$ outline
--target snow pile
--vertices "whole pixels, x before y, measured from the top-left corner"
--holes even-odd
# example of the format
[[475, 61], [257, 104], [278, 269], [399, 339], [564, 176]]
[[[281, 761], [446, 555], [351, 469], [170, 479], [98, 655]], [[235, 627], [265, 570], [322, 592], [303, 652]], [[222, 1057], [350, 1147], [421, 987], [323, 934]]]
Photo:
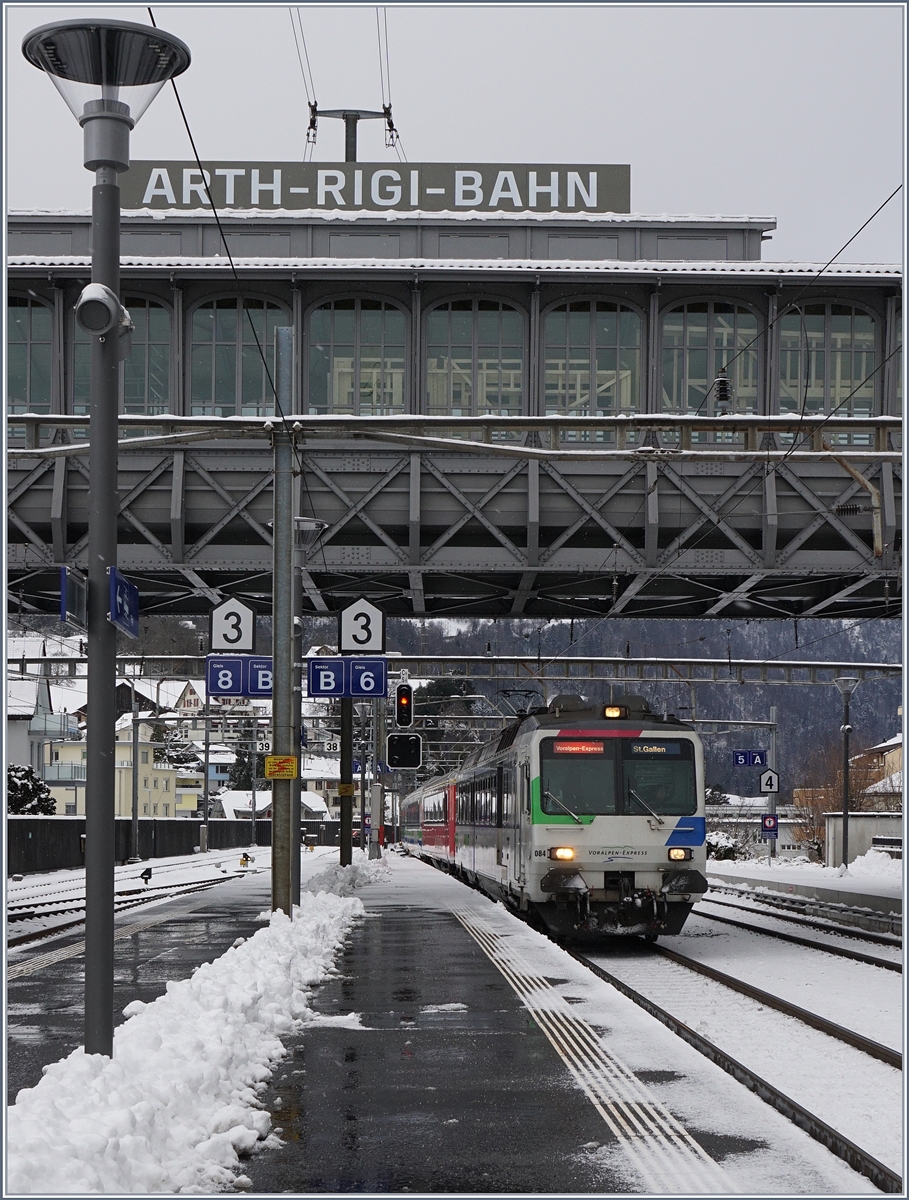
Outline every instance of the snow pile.
[[384, 858], [369, 860], [365, 852], [357, 849], [353, 854], [353, 860], [350, 866], [334, 865], [321, 873], [301, 882], [301, 888], [310, 893], [326, 893], [343, 897], [351, 896], [354, 890], [365, 885], [390, 878], [390, 869]]
[[903, 861], [891, 858], [886, 852], [872, 848], [864, 855], [851, 862], [848, 869], [850, 874], [857, 877], [870, 877], [891, 882], [899, 882], [903, 876]]
[[239, 1174], [239, 1154], [280, 1144], [257, 1097], [285, 1050], [280, 1039], [315, 1017], [308, 1005], [310, 989], [332, 971], [333, 958], [354, 918], [365, 910], [358, 898], [305, 893], [292, 921], [282, 913], [270, 914], [270, 924], [217, 959], [198, 968], [191, 978], [167, 984], [167, 992], [149, 1005], [136, 1000], [123, 1010], [127, 1019], [114, 1033], [114, 1058], [85, 1054], [82, 1048], [47, 1068], [38, 1086], [20, 1091], [7, 1116], [8, 1191], [39, 1194], [180, 1192], [200, 1195], [249, 1181]]

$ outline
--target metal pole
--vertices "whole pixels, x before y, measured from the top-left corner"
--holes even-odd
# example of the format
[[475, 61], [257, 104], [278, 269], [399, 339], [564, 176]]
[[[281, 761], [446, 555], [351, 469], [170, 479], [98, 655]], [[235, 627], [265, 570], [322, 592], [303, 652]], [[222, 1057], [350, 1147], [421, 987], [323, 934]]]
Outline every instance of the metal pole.
[[200, 848], [203, 853], [208, 851], [209, 845], [208, 837], [209, 831], [210, 788], [209, 784], [210, 762], [210, 732], [211, 726], [209, 697], [206, 691], [206, 698], [204, 708], [204, 750], [203, 773], [203, 792], [202, 796], [203, 822], [200, 832]]
[[301, 887], [301, 794], [303, 789], [302, 774], [305, 762], [305, 757], [302, 741], [302, 680], [303, 622], [297, 611], [302, 607], [300, 581], [294, 571], [293, 584], [294, 629], [293, 650], [293, 687], [292, 718], [294, 742], [300, 757], [300, 772], [292, 784], [292, 812], [291, 831], [292, 835], [291, 878], [291, 903], [299, 906]]
[[344, 113], [345, 133], [345, 162], [357, 162], [357, 136], [358, 116], [353, 113]]
[[848, 833], [849, 811], [849, 763], [850, 717], [850, 696], [848, 692], [843, 692], [844, 705], [843, 726], [843, 755], [842, 820], [842, 863], [848, 871]]
[[340, 734], [340, 771], [339, 794], [340, 818], [340, 865], [344, 866], [352, 864], [352, 841], [353, 779], [352, 764], [353, 732], [353, 699], [343, 697], [340, 702], [341, 729]]
[[139, 847], [139, 730], [138, 705], [136, 699], [134, 682], [132, 682], [133, 703], [132, 708], [132, 798], [131, 844], [132, 854], [129, 862], [140, 862]]
[[[109, 620], [109, 570], [117, 566], [117, 525], [119, 506], [117, 485], [119, 368], [116, 330], [107, 336], [92, 336], [91, 360], [89, 505], [88, 634], [88, 666], [85, 853], [86, 883], [84, 1019], [85, 1053], [112, 1056], [113, 1036], [115, 812], [116, 630]], [[119, 296], [120, 194], [114, 167], [98, 167], [92, 194], [92, 282], [104, 284]]]
[[360, 715], [361, 719], [360, 732], [360, 822], [359, 845], [361, 850], [367, 849], [366, 832], [366, 808], [367, 744], [366, 721], [367, 717], [365, 704], [363, 704]]
[[[293, 448], [290, 435], [283, 429], [283, 421], [273, 433], [274, 466], [273, 585], [272, 653], [273, 659], [273, 754], [297, 758], [299, 749], [293, 739], [293, 587], [294, 579]], [[291, 880], [292, 828], [292, 808], [291, 779], [272, 779], [272, 910], [292, 914]], [[291, 326], [275, 329], [276, 408], [279, 413], [292, 412], [294, 331]]]
[[256, 802], [257, 790], [256, 786], [257, 766], [257, 733], [258, 723], [257, 718], [254, 714], [252, 721], [251, 755], [250, 759], [251, 767], [250, 773], [251, 787], [251, 827], [250, 846], [256, 846]]
[[[777, 706], [770, 706], [769, 713], [770, 741], [768, 759], [768, 766], [777, 772]], [[777, 798], [775, 793], [769, 793], [769, 810], [771, 814], [777, 814]], [[769, 839], [769, 855], [771, 859], [777, 857], [777, 839]], [[776, 832], [779, 833], [779, 825]]]

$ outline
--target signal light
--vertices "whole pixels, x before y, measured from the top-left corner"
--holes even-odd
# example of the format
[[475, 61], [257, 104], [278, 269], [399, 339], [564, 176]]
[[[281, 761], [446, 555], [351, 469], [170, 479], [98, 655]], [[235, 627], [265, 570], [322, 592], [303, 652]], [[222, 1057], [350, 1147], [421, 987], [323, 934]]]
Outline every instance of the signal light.
[[399, 683], [396, 688], [395, 699], [395, 716], [396, 724], [400, 727], [410, 727], [413, 722], [413, 688], [408, 683]]
[[420, 767], [422, 763], [422, 739], [419, 735], [405, 734], [388, 734], [386, 741], [386, 753], [388, 767], [393, 770], [400, 769], [415, 769]]

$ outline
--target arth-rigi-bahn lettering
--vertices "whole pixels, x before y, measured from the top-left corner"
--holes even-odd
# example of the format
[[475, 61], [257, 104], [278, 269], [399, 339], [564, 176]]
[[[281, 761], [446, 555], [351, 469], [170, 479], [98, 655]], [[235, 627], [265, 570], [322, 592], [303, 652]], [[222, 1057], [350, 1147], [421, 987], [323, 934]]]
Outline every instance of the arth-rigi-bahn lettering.
[[498, 165], [408, 164], [396, 169], [383, 164], [241, 163], [224, 164], [177, 162], [134, 162], [122, 181], [124, 208], [196, 209], [201, 208], [267, 208], [349, 210], [471, 211], [624, 212], [630, 210], [630, 167], [621, 165]]

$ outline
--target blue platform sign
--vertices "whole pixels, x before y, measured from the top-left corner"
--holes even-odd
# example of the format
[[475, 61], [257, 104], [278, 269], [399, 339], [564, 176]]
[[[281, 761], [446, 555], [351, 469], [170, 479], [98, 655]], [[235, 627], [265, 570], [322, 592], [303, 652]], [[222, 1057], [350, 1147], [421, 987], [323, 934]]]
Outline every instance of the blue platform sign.
[[351, 658], [348, 667], [348, 687], [350, 697], [385, 697], [387, 693], [387, 660], [383, 658]]
[[308, 693], [310, 697], [342, 697], [346, 695], [345, 687], [347, 679], [345, 658], [313, 658], [308, 661]]
[[108, 620], [129, 637], [135, 639], [139, 638], [139, 590], [122, 575], [116, 567], [108, 567], [108, 573], [110, 585]]
[[206, 691], [209, 696], [218, 695], [243, 696], [243, 659], [239, 656], [222, 657], [209, 655], [206, 659]]
[[736, 767], [749, 766], [767, 767], [767, 751], [764, 749], [757, 749], [753, 750], [745, 749], [737, 749], [732, 751], [733, 757], [733, 762]]
[[60, 614], [60, 621], [83, 631], [87, 630], [87, 581], [84, 575], [71, 566], [61, 566], [60, 571], [60, 589], [61, 593]]
[[206, 688], [209, 695], [237, 696], [263, 698], [272, 696], [273, 666], [271, 657], [242, 655], [230, 656], [209, 655], [206, 659]]
[[246, 657], [245, 664], [245, 689], [244, 694], [250, 697], [271, 697], [273, 689], [273, 666], [272, 657]]
[[311, 698], [370, 698], [387, 696], [387, 660], [383, 658], [338, 657], [315, 658], [308, 660], [308, 693]]

